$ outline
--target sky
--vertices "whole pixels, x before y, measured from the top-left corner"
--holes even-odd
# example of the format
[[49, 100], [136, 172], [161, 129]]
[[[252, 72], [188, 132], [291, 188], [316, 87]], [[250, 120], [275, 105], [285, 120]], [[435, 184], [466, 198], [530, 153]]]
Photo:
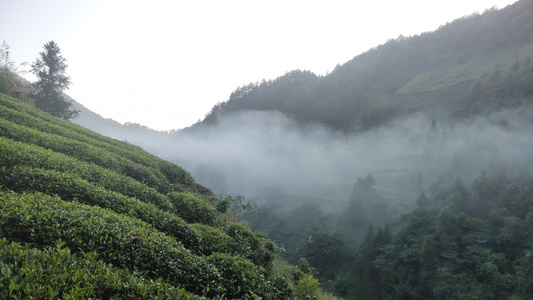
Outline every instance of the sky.
[[[17, 64], [34, 62], [46, 43], [53, 40], [57, 43], [68, 65], [67, 72], [72, 82], [66, 93], [84, 106], [106, 118], [110, 118], [122, 123], [137, 123], [158, 130], [182, 129], [202, 120], [215, 104], [226, 101], [237, 87], [278, 77], [294, 69], [308, 70], [322, 76], [361, 53], [401, 35], [409, 36], [433, 30], [455, 19], [493, 7], [502, 8], [517, 0], [375, 0], [371, 1], [335, 0], [320, 1], [310, 0], [221, 0], [173, 1], [101, 0], [83, 1], [61, 0], [0, 0], [0, 42], [5, 41], [10, 47], [12, 60]], [[33, 81], [32, 74], [21, 74]]]

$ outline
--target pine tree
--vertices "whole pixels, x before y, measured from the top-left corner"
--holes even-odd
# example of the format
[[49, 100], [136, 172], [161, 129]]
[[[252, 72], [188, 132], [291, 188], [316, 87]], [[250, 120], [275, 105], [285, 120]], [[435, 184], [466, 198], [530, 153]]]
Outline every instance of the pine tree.
[[60, 50], [58, 46], [53, 40], [44, 45], [45, 51], [40, 53], [40, 57], [33, 63], [31, 72], [38, 76], [38, 80], [32, 86], [34, 94], [36, 107], [53, 115], [67, 120], [77, 117], [78, 111], [72, 108], [72, 102], [66, 100], [62, 95], [63, 91], [69, 87], [70, 83], [70, 79], [66, 74], [66, 70], [67, 66], [65, 58], [61, 56]]

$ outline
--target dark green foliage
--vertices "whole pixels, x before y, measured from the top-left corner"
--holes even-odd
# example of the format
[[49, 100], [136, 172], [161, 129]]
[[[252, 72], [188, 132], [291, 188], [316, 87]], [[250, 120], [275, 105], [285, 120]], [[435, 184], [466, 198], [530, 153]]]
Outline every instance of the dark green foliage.
[[339, 274], [347, 265], [348, 261], [348, 255], [347, 250], [343, 242], [338, 238], [325, 232], [315, 229], [309, 233], [308, 239], [299, 252], [298, 255], [306, 259], [312, 266], [320, 271], [320, 277], [324, 281], [330, 280], [334, 278], [335, 274]]
[[139, 200], [154, 204], [164, 210], [172, 211], [172, 205], [166, 197], [155, 190], [131, 178], [91, 163], [83, 162], [69, 156], [39, 147], [23, 143], [13, 141], [0, 136], [0, 160], [2, 166], [11, 168], [19, 165], [23, 165], [40, 168], [53, 170], [76, 175], [85, 180], [95, 183], [104, 188], [111, 191], [115, 191], [131, 197], [135, 197]]
[[26, 245], [8, 241], [4, 238], [0, 242], [0, 255], [3, 259], [0, 263], [1, 276], [0, 281], [0, 288], [3, 292], [0, 299], [90, 299], [128, 298], [151, 299], [197, 299], [199, 298], [160, 280], [150, 280], [112, 266], [101, 261], [95, 251], [84, 254], [74, 254], [67, 248], [63, 248], [64, 242], [56, 242], [54, 246], [39, 250]]
[[[69, 248], [85, 252], [96, 251], [101, 255], [102, 260], [122, 268], [143, 272], [147, 277], [155, 279], [160, 277], [171, 284], [182, 287], [195, 294], [214, 296], [226, 294], [235, 296], [240, 293], [255, 293], [260, 296], [269, 293], [271, 287], [265, 282], [264, 277], [253, 263], [241, 257], [218, 254], [213, 257], [221, 257], [229, 263], [223, 263], [212, 257], [204, 258], [191, 253], [175, 240], [157, 231], [146, 223], [96, 207], [86, 206], [76, 203], [67, 203], [56, 197], [51, 197], [39, 194], [14, 195], [5, 193], [0, 197], [1, 205], [0, 232], [10, 240], [21, 242], [29, 242], [44, 246], [49, 245], [55, 240], [62, 239]], [[227, 270], [229, 266], [241, 270], [245, 269], [249, 272], [242, 276]], [[245, 290], [235, 289], [239, 286]]]
[[300, 258], [298, 265], [293, 268], [291, 272], [292, 277], [294, 284], [294, 299], [317, 299], [319, 286], [319, 282], [313, 275], [316, 271], [316, 269], [312, 268], [309, 264], [305, 258]]
[[217, 226], [221, 224], [221, 220], [217, 211], [214, 207], [209, 205], [204, 201], [189, 194], [174, 192], [167, 194], [168, 198], [171, 203], [176, 214], [183, 218], [183, 219], [189, 223], [200, 223], [212, 226]]
[[248, 258], [257, 265], [263, 267], [268, 273], [271, 271], [273, 262], [275, 258], [276, 251], [274, 243], [265, 235], [252, 232], [250, 229], [240, 224], [230, 224], [226, 229], [227, 235], [233, 238], [234, 247], [235, 251]]
[[215, 228], [202, 224], [192, 224], [191, 226], [200, 239], [195, 249], [199, 249], [203, 255], [210, 255], [216, 252], [244, 256], [258, 266], [262, 267], [266, 272], [266, 274], [270, 274], [275, 257], [276, 251], [274, 245], [265, 235], [254, 233], [241, 225], [233, 224], [225, 227], [226, 232], [220, 229]]
[[223, 288], [219, 285], [213, 285], [219, 275], [217, 270], [208, 264], [200, 257], [193, 255], [175, 240], [157, 231], [146, 223], [96, 207], [86, 206], [76, 203], [67, 203], [56, 197], [50, 197], [40, 194], [26, 194], [21, 196], [4, 194], [1, 199], [2, 203], [0, 229], [4, 236], [13, 241], [33, 243], [52, 246], [52, 242], [58, 239], [64, 240], [69, 248], [86, 252], [97, 251], [104, 261], [111, 263], [118, 267], [145, 272], [147, 276], [155, 279], [161, 277], [171, 283], [183, 287], [197, 294], [208, 288], [214, 293], [220, 292]]
[[[225, 292], [224, 296], [230, 299], [254, 299], [261, 295], [267, 295], [272, 296], [279, 293], [282, 294], [287, 292], [285, 291], [272, 291], [272, 287], [270, 283], [264, 280], [264, 276], [260, 270], [255, 265], [249, 261], [225, 254], [215, 253], [205, 259], [221, 271], [222, 278], [221, 282], [223, 286], [228, 287]], [[275, 294], [273, 295], [268, 294], [272, 292]], [[271, 297], [275, 299], [276, 297]]]
[[198, 251], [203, 255], [210, 255], [216, 252], [223, 253], [229, 253], [236, 254], [235, 248], [233, 244], [233, 240], [226, 234], [222, 230], [206, 225], [197, 223], [190, 225], [194, 231], [198, 236], [198, 241], [194, 248], [199, 249]]
[[533, 185], [529, 180], [517, 179], [495, 178], [486, 173], [482, 173], [474, 179], [471, 186], [466, 186], [460, 178], [449, 173], [440, 177], [432, 189], [432, 205], [419, 205], [417, 209], [404, 217], [403, 226], [394, 239], [382, 246], [370, 247], [370, 241], [378, 242], [379, 232], [375, 235], [371, 227], [360, 251], [360, 263], [363, 267], [363, 278], [380, 293], [383, 298], [398, 299], [509, 299], [527, 299], [533, 297], [530, 274], [526, 275], [529, 265], [531, 250], [533, 246], [529, 237], [533, 234], [533, 216], [530, 209], [533, 204], [531, 193]]
[[79, 160], [94, 164], [116, 172], [125, 175], [156, 189], [161, 192], [167, 192], [170, 188], [171, 184], [163, 174], [154, 168], [143, 165], [101, 149], [85, 142], [75, 141], [68, 138], [52, 134], [44, 133], [34, 129], [12, 123], [4, 119], [0, 119], [0, 134], [5, 137], [22, 142], [38, 146], [58, 152]]
[[160, 231], [175, 237], [189, 249], [193, 251], [199, 251], [199, 237], [184, 220], [173, 214], [162, 210], [155, 205], [143, 202], [135, 198], [128, 197], [116, 192], [110, 191], [94, 185], [74, 175], [48, 170], [19, 165], [9, 169], [2, 167], [0, 174], [0, 184], [12, 190], [21, 191], [36, 191], [51, 194], [59, 195], [62, 199], [76, 201], [86, 204], [110, 209], [118, 213], [139, 219], [151, 224]]
[[230, 100], [226, 102], [214, 106], [212, 110], [206, 117], [204, 122], [208, 124], [215, 124], [218, 118], [225, 114], [243, 110], [278, 110], [288, 112], [286, 113], [297, 115], [302, 112], [301, 107], [286, 100], [294, 100], [305, 101], [307, 95], [303, 94], [301, 89], [306, 87], [317, 81], [317, 76], [310, 72], [297, 70], [289, 72], [282, 76], [272, 81], [266, 81], [256, 84], [251, 84], [237, 88], [230, 96]]

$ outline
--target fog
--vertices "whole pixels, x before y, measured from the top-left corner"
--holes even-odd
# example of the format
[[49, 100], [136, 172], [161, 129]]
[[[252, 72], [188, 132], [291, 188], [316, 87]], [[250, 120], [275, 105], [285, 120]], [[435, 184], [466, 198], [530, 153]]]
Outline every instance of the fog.
[[432, 120], [421, 113], [394, 121], [388, 125], [362, 134], [347, 135], [321, 125], [301, 125], [288, 116], [278, 112], [250, 111], [226, 116], [213, 126], [202, 125], [196, 128], [175, 133], [157, 147], [151, 146], [156, 154], [181, 166], [191, 173], [197, 182], [211, 189], [215, 194], [242, 195], [257, 202], [264, 195], [271, 194], [309, 197], [345, 201], [349, 196], [356, 179], [372, 174], [380, 192], [391, 197], [411, 200], [427, 189], [439, 174], [452, 168], [467, 180], [481, 171], [504, 173], [508, 175], [529, 173], [528, 167], [533, 165], [532, 116], [525, 116], [519, 111], [509, 111], [460, 122], [438, 122], [431, 128]]

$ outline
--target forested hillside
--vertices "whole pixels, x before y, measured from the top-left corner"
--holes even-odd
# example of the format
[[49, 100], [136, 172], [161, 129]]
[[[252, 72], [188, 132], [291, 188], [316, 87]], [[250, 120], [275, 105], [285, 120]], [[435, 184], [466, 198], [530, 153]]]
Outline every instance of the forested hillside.
[[381, 227], [377, 232], [373, 227], [369, 227], [357, 259], [360, 273], [364, 281], [375, 289], [382, 299], [531, 299], [533, 295], [532, 273], [533, 269], [533, 242], [532, 238], [533, 220], [533, 173], [529, 161], [527, 174], [507, 176], [501, 174], [481, 172], [469, 183], [452, 170], [443, 174], [430, 188], [430, 197], [421, 194], [417, 200], [417, 207], [411, 212], [402, 216], [400, 230], [394, 235]]
[[442, 26], [438, 30], [410, 37], [400, 36], [355, 57], [350, 61], [337, 67], [330, 73], [324, 76], [318, 76], [308, 71], [294, 70], [274, 80], [250, 84], [239, 88], [232, 93], [228, 100], [215, 106], [202, 123], [213, 124], [225, 115], [245, 110], [276, 110], [295, 117], [299, 121], [304, 123], [319, 122], [346, 132], [365, 130], [377, 127], [397, 118], [415, 112], [425, 112], [438, 119], [456, 119], [529, 103], [533, 94], [533, 21], [533, 0], [523, 0], [500, 10], [494, 9], [462, 18]]
[[[0, 93], [0, 281], [1, 299], [102, 299], [117, 298], [140, 299], [245, 298], [284, 299], [316, 294], [316, 290], [298, 291], [300, 279], [306, 284], [313, 284], [314, 280], [306, 277], [310, 271], [297, 267], [274, 268], [276, 247], [265, 235], [254, 233], [243, 225], [229, 221], [224, 213], [228, 206], [213, 206], [221, 200], [208, 189], [196, 183], [189, 173], [177, 166], [147, 153], [136, 146], [102, 136], [79, 126], [44, 113], [16, 99]], [[231, 204], [232, 197], [223, 200]]]

